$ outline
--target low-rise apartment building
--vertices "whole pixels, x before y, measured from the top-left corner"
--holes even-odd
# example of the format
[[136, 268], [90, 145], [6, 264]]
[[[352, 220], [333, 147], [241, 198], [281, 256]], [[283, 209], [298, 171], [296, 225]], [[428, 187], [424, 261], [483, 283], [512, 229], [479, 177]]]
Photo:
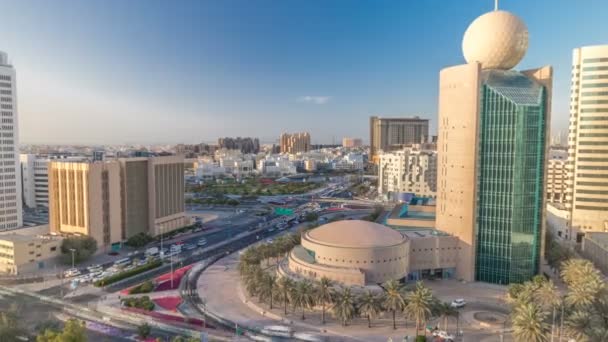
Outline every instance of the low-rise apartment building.
[[46, 263], [51, 259], [60, 255], [61, 237], [48, 235], [42, 236], [30, 236], [13, 233], [9, 234], [0, 235], [0, 273], [16, 275], [43, 269], [47, 266]]

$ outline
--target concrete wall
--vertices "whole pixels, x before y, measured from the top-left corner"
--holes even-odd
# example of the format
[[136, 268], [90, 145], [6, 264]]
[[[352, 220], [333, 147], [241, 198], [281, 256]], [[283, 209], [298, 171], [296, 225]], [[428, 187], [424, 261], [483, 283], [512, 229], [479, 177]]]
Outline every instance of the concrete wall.
[[440, 73], [439, 89], [438, 142], [437, 200], [436, 225], [438, 229], [460, 238], [458, 261], [456, 269], [456, 277], [469, 281], [473, 281], [475, 277], [475, 243], [476, 172], [476, 165], [480, 87], [480, 63], [471, 63], [443, 69]]

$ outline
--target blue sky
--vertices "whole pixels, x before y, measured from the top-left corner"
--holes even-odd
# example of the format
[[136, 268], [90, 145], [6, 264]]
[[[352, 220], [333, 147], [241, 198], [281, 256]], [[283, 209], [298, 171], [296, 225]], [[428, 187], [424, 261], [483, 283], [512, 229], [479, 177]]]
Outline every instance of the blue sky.
[[[326, 143], [348, 136], [368, 138], [368, 116], [373, 115], [389, 116], [418, 115], [431, 119], [433, 130], [436, 125], [438, 71], [443, 67], [463, 63], [461, 39], [469, 23], [478, 16], [493, 9], [493, 0], [430, 0], [426, 1], [338, 0], [293, 0], [103, 1], [61, 1], [0, 0], [0, 50], [6, 51], [17, 69], [21, 143], [80, 143], [84, 144], [163, 143], [213, 141], [220, 136], [256, 136], [271, 142], [283, 131], [310, 131], [313, 142]], [[553, 111], [553, 126], [557, 129], [567, 129], [571, 56], [573, 47], [608, 43], [608, 0], [502, 0], [499, 6], [520, 16], [526, 23], [530, 32], [530, 47], [518, 70], [550, 64], [555, 68]]]

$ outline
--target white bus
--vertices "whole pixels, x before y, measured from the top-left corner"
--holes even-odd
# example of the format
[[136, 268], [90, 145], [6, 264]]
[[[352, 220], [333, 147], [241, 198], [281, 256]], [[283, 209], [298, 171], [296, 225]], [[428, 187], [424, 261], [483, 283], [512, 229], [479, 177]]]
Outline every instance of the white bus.
[[125, 258], [118, 260], [114, 262], [114, 266], [116, 266], [120, 267], [125, 266], [131, 263], [131, 259], [127, 257], [128, 258]]

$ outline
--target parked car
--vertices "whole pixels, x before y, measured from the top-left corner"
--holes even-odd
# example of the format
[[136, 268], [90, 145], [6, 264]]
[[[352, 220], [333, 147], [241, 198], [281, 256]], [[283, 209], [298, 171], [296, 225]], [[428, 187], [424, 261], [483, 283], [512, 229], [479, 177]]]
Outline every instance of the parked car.
[[451, 302], [451, 307], [456, 308], [461, 308], [465, 306], [466, 305], [466, 301], [464, 299], [460, 298], [458, 299], [456, 299]]
[[437, 337], [444, 341], [450, 342], [454, 341], [455, 337], [445, 331], [440, 330], [436, 330], [431, 334], [435, 337]]
[[66, 270], [64, 273], [64, 277], [74, 277], [80, 275], [81, 273], [78, 269], [74, 268], [73, 268]]

